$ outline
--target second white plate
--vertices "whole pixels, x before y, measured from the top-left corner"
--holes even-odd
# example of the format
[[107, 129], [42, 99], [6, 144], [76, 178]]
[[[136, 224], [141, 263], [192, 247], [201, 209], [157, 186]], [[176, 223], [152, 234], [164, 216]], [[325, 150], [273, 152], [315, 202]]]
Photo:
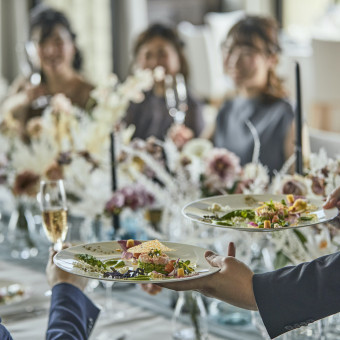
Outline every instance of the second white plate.
[[258, 207], [260, 202], [271, 201], [269, 200], [280, 201], [286, 198], [286, 195], [273, 195], [269, 194], [259, 195], [248, 195], [235, 194], [231, 195], [227, 195], [215, 196], [198, 200], [187, 204], [182, 210], [182, 212], [185, 216], [193, 221], [216, 227], [225, 228], [236, 230], [255, 232], [264, 232], [283, 231], [289, 229], [299, 228], [326, 222], [335, 218], [338, 214], [338, 208], [327, 209], [323, 209], [322, 206], [324, 202], [322, 200], [312, 199], [308, 199], [309, 202], [317, 207], [317, 210], [312, 212], [317, 216], [317, 219], [310, 221], [302, 221], [297, 225], [279, 228], [273, 228], [269, 229], [259, 228], [245, 227], [244, 224], [237, 224], [230, 226], [217, 225], [209, 222], [204, 216], [208, 216], [213, 215], [212, 211], [208, 209], [216, 203], [223, 207], [228, 206], [228, 211], [220, 212], [217, 214], [221, 216], [227, 213], [225, 212], [241, 209], [252, 209]]

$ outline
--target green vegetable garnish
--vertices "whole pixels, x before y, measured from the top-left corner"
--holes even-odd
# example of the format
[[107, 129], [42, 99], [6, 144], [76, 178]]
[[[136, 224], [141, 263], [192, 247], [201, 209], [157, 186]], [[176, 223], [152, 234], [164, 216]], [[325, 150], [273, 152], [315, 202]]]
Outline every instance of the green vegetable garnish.
[[230, 222], [226, 221], [213, 221], [213, 223], [217, 225], [227, 226], [231, 226], [234, 225]]
[[125, 262], [121, 260], [122, 261], [120, 261], [113, 266], [115, 269], [121, 268], [125, 266]]
[[105, 265], [101, 260], [100, 260], [93, 256], [89, 254], [79, 254], [77, 255], [79, 259], [92, 266], [95, 266], [101, 269], [107, 269], [106, 263]]
[[302, 216], [298, 219], [301, 221], [309, 221], [313, 219], [313, 216]]
[[129, 280], [137, 280], [135, 281], [142, 280], [150, 280], [150, 277], [146, 275], [140, 275], [138, 276], [129, 278]]
[[152, 249], [148, 254], [148, 256], [152, 257], [159, 256], [162, 254], [161, 250], [156, 249]]
[[159, 264], [150, 263], [146, 263], [138, 261], [138, 267], [142, 269], [144, 269], [145, 273], [149, 273], [153, 271], [155, 271], [159, 273], [165, 274], [166, 276], [167, 272], [166, 270], [165, 272], [165, 265]]
[[265, 202], [265, 203], [271, 210], [275, 210], [275, 206], [272, 200], [269, 201], [271, 202]]
[[183, 261], [179, 260], [177, 264], [178, 268], [183, 268], [185, 273], [185, 274], [189, 274], [194, 271], [194, 268], [193, 268], [189, 266], [190, 264], [190, 260]]
[[255, 213], [253, 210], [247, 209], [244, 209], [240, 210], [235, 210], [228, 213], [217, 219], [220, 221], [230, 220], [231, 218], [236, 217], [240, 217], [247, 218], [253, 220], [255, 217]]
[[118, 262], [118, 260], [107, 260], [106, 262], [105, 260], [105, 265], [111, 267], [111, 266], [115, 266]]

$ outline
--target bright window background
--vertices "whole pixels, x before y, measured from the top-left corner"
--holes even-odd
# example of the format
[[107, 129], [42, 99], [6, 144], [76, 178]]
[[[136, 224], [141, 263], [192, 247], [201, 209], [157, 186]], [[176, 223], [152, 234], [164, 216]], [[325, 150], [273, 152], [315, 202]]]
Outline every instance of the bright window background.
[[112, 72], [112, 67], [113, 63], [112, 56], [111, 25], [111, 13], [110, 0], [44, 0], [44, 3], [52, 7], [63, 11], [69, 19], [73, 28], [77, 35], [77, 44], [82, 53], [84, 61], [83, 69], [85, 77], [93, 83], [98, 84]]

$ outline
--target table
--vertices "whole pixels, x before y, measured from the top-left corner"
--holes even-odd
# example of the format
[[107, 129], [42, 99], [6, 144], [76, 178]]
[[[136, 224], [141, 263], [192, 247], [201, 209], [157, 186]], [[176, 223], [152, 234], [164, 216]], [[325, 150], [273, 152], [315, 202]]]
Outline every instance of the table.
[[[169, 305], [169, 295], [174, 293], [164, 289], [158, 296], [150, 296], [141, 290], [138, 285], [130, 285], [115, 283], [113, 290], [113, 304], [125, 312], [125, 316], [122, 320], [113, 321], [101, 313], [94, 328], [90, 339], [100, 340], [109, 339], [117, 339], [121, 336], [127, 335], [124, 339], [134, 340], [151, 339], [171, 339], [172, 332], [171, 325], [172, 310]], [[34, 260], [28, 260], [29, 266], [25, 265], [25, 260], [20, 264], [12, 260], [6, 261], [0, 260], [0, 280], [6, 279], [22, 283], [26, 286], [29, 292], [29, 298], [19, 303], [7, 306], [0, 306], [0, 314], [3, 320], [3, 324], [9, 329], [14, 339], [18, 340], [43, 339], [47, 326], [48, 314], [50, 297], [48, 296], [49, 288], [43, 272], [33, 268]], [[215, 330], [213, 335], [211, 331], [209, 335], [209, 340], [226, 339], [235, 340], [240, 339], [259, 340], [261, 338], [254, 326], [238, 327], [234, 326], [229, 329], [225, 327], [219, 327], [209, 322], [210, 331]], [[105, 301], [104, 290], [99, 287], [92, 292], [87, 294], [96, 305], [103, 306]], [[31, 309], [31, 313], [26, 312]]]

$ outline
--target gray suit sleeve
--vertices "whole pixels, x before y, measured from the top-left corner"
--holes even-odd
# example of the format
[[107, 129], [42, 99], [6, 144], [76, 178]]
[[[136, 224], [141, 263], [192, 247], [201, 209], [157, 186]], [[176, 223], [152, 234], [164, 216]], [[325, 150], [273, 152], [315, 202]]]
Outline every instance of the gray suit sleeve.
[[271, 338], [275, 338], [281, 334], [299, 327], [308, 325], [310, 323], [333, 314], [340, 312], [340, 252], [326, 256], [321, 257], [311, 262], [301, 264], [297, 266], [285, 267], [279, 270], [262, 274], [255, 274], [253, 277], [253, 287], [256, 300], [259, 311], [265, 326]]

